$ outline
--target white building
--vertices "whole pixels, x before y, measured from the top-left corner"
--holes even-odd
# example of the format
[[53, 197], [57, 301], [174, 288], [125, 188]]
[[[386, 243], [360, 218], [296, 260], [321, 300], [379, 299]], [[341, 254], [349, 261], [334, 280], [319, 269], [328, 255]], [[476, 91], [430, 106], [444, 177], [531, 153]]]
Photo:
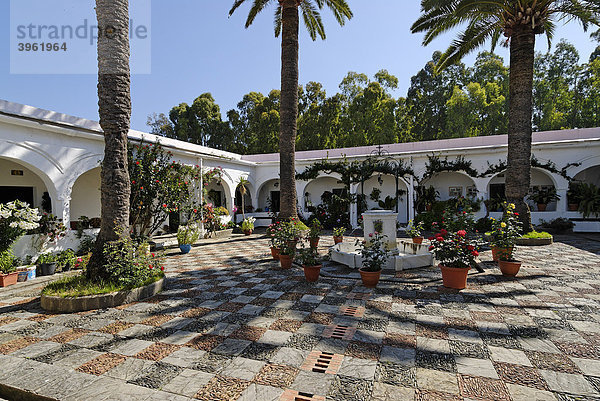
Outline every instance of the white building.
[[[81, 216], [100, 217], [100, 172], [99, 163], [103, 155], [103, 135], [98, 122], [0, 100], [0, 203], [17, 197], [28, 201], [36, 207], [42, 206], [42, 197], [47, 191], [52, 203], [52, 212], [67, 224]], [[243, 156], [132, 130], [129, 135], [131, 141], [159, 142], [172, 151], [175, 159], [187, 164], [201, 164], [206, 168], [221, 167], [224, 173], [221, 183], [210, 183], [209, 189], [215, 203], [224, 205], [231, 210], [236, 202], [236, 186], [242, 176], [249, 181], [245, 205], [251, 205], [259, 223], [266, 224], [268, 207], [276, 208], [279, 191], [279, 154], [268, 154]], [[412, 167], [417, 177], [424, 177], [428, 156], [435, 155], [452, 161], [459, 156], [471, 161], [474, 169], [483, 172], [491, 165], [507, 158], [507, 135], [384, 145], [382, 149], [387, 157], [402, 161]], [[569, 176], [600, 186], [600, 128], [583, 129], [533, 133], [533, 154], [543, 164], [551, 160], [559, 169], [569, 165], [566, 171]], [[441, 201], [459, 195], [488, 199], [490, 194], [502, 192], [504, 180], [502, 173], [486, 177], [472, 177], [464, 172], [440, 172], [420, 184], [426, 186], [433, 185], [439, 193]], [[555, 186], [560, 199], [543, 212], [533, 210], [532, 217], [534, 223], [559, 217], [575, 219], [581, 218], [580, 213], [567, 211], [567, 198], [568, 180], [559, 174], [540, 168], [532, 168], [532, 186]], [[350, 161], [364, 159], [376, 151], [375, 147], [352, 148], [298, 152], [296, 171], [301, 172], [313, 163], [325, 158], [334, 161], [346, 158]], [[338, 176], [322, 175], [312, 181], [297, 181], [300, 208], [305, 212], [307, 204], [319, 205], [323, 191], [344, 190]], [[404, 191], [399, 204], [399, 222], [405, 223], [414, 216], [414, 194], [417, 183], [412, 177], [399, 177], [398, 188]], [[355, 184], [349, 189], [354, 193], [370, 194], [375, 187], [381, 190], [381, 200], [387, 196], [394, 197], [396, 185], [393, 176], [375, 175], [363, 184]], [[577, 223], [580, 230], [600, 231], [600, 223], [595, 221]], [[356, 225], [358, 208], [354, 204], [351, 208], [351, 221]], [[477, 217], [485, 216], [484, 206]], [[369, 199], [368, 207], [376, 206]]]

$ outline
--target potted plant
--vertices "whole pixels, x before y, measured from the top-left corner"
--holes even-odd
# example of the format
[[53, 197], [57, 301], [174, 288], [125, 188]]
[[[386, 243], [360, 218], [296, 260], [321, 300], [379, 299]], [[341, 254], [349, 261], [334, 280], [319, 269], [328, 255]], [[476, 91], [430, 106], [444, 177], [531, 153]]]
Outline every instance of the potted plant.
[[73, 250], [69, 249], [67, 249], [57, 254], [57, 267], [60, 267], [62, 272], [70, 271], [73, 266], [75, 262], [75, 254]]
[[277, 233], [281, 228], [279, 221], [271, 224], [267, 228], [266, 233], [269, 238], [270, 244], [271, 255], [274, 260], [279, 260], [279, 255], [281, 246]]
[[295, 256], [296, 248], [291, 246], [288, 241], [283, 241], [280, 248], [279, 259], [280, 265], [282, 269], [290, 269], [292, 265]]
[[256, 220], [254, 217], [248, 217], [243, 220], [243, 221], [241, 225], [241, 228], [245, 235], [247, 236], [251, 235], [254, 229], [254, 224]]
[[101, 218], [99, 217], [94, 217], [89, 220], [89, 223], [92, 228], [100, 228], [101, 226]]
[[322, 226], [319, 220], [315, 218], [311, 223], [310, 228], [309, 234], [308, 235], [309, 237], [310, 247], [316, 249], [318, 246], [319, 241], [322, 229]]
[[579, 182], [569, 182], [569, 188], [567, 192], [567, 196], [568, 210], [571, 211], [578, 211], [580, 203], [585, 197], [585, 192], [584, 194], [585, 189], [583, 183]]
[[408, 235], [412, 238], [413, 243], [420, 244], [422, 244], [423, 240], [422, 232], [424, 229], [424, 225], [422, 221], [415, 224], [414, 220], [410, 220], [409, 223], [408, 227], [406, 231]]
[[433, 207], [433, 205], [440, 196], [439, 192], [434, 187], [430, 185], [429, 187], [419, 187], [417, 190], [417, 206], [418, 210], [422, 210], [431, 211]]
[[592, 215], [596, 216], [600, 215], [600, 188], [593, 184], [587, 183], [581, 183], [582, 199], [579, 206], [578, 210], [585, 219]]
[[285, 221], [279, 222], [275, 236], [280, 248], [279, 259], [282, 268], [289, 269], [291, 266], [296, 250], [297, 243], [300, 238], [296, 220], [291, 220], [289, 221]]
[[515, 276], [518, 272], [522, 262], [513, 259], [513, 255], [515, 243], [522, 236], [522, 224], [519, 220], [518, 213], [514, 212], [515, 206], [513, 203], [508, 204], [504, 203], [505, 210], [501, 220], [492, 220], [492, 230], [489, 235], [492, 252], [496, 249], [495, 256], [503, 275], [510, 276]]
[[363, 241], [360, 253], [362, 257], [362, 266], [359, 271], [364, 286], [368, 288], [375, 288], [380, 278], [381, 272], [385, 263], [387, 262], [388, 254], [383, 239], [386, 236], [376, 232], [369, 234], [369, 242]]
[[475, 263], [475, 258], [479, 255], [476, 242], [468, 238], [466, 230], [459, 230], [453, 233], [442, 230], [432, 238], [432, 245], [428, 248], [433, 252], [434, 256], [437, 261], [442, 273], [443, 285], [448, 288], [459, 289], [466, 289], [468, 272]]
[[555, 187], [547, 187], [549, 188], [537, 189], [537, 188], [527, 197], [531, 200], [537, 204], [538, 211], [542, 212], [546, 210], [548, 204], [552, 202], [560, 199], [560, 197], [557, 193]]
[[11, 285], [16, 284], [18, 279], [19, 273], [14, 265], [14, 257], [12, 251], [9, 249], [0, 253], [0, 287], [5, 287]]
[[337, 227], [333, 229], [333, 234], [334, 244], [337, 244], [343, 242], [343, 237], [346, 231], [346, 228], [344, 227]]
[[41, 271], [41, 275], [46, 276], [55, 274], [57, 266], [57, 262], [58, 258], [56, 254], [46, 253], [39, 256], [37, 260], [37, 264]]
[[518, 238], [520, 238], [522, 234], [522, 226], [518, 219], [519, 214], [515, 212], [514, 213], [515, 205], [512, 203], [503, 202], [504, 212], [502, 218], [498, 220], [491, 217], [491, 222], [492, 230], [487, 234], [492, 251], [492, 255], [493, 261], [510, 258], [513, 254], [514, 246]]
[[199, 238], [200, 234], [198, 229], [196, 225], [192, 224], [186, 225], [180, 225], [178, 229], [177, 236], [178, 243], [180, 250], [182, 254], [186, 254], [190, 252], [192, 246]]
[[303, 268], [306, 280], [306, 281], [311, 282], [317, 282], [320, 274], [320, 270], [322, 266], [320, 257], [316, 248], [311, 247], [307, 248], [303, 246], [298, 252], [298, 259]]

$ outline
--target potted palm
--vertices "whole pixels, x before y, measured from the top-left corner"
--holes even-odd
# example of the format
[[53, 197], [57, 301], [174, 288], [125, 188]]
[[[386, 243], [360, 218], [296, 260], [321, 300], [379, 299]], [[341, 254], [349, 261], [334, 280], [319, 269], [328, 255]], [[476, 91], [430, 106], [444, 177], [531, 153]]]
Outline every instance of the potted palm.
[[14, 257], [12, 251], [9, 249], [1, 253], [0, 254], [0, 287], [5, 287], [11, 285], [16, 284], [19, 274], [20, 273], [16, 271], [16, 267], [14, 265]]
[[538, 211], [542, 212], [546, 210], [548, 204], [552, 202], [560, 199], [560, 197], [557, 193], [555, 187], [549, 187], [541, 189], [536, 189], [527, 197], [531, 200], [537, 204]]
[[333, 234], [334, 244], [337, 244], [343, 242], [343, 237], [346, 231], [346, 228], [344, 227], [337, 227], [333, 229]]
[[314, 219], [311, 223], [309, 232], [308, 236], [309, 236], [310, 247], [316, 249], [318, 246], [319, 241], [322, 229], [322, 225], [318, 219]]
[[475, 263], [475, 258], [479, 255], [476, 242], [469, 239], [465, 230], [459, 230], [456, 232], [449, 232], [443, 231], [435, 235], [432, 240], [432, 244], [429, 248], [433, 253], [435, 258], [442, 273], [443, 285], [448, 288], [459, 289], [466, 289], [468, 272]]
[[360, 253], [362, 257], [362, 267], [359, 271], [364, 286], [368, 288], [375, 288], [380, 278], [381, 272], [385, 263], [387, 262], [388, 254], [383, 239], [386, 236], [376, 232], [369, 234], [369, 242], [363, 241]]
[[579, 182], [569, 182], [569, 188], [567, 193], [568, 207], [568, 211], [578, 211], [581, 202], [584, 198], [584, 188], [583, 183]]
[[305, 277], [307, 282], [315, 282], [319, 280], [320, 270], [322, 266], [320, 257], [318, 253], [317, 249], [312, 247], [306, 248], [303, 246], [298, 252], [298, 260], [302, 266], [304, 271]]
[[245, 235], [247, 236], [251, 235], [255, 227], [254, 226], [256, 219], [253, 217], [248, 217], [243, 220], [243, 221], [241, 225], [241, 228]]
[[422, 244], [423, 240], [422, 232], [424, 228], [424, 225], [422, 221], [415, 224], [414, 220], [411, 220], [406, 231], [408, 235], [412, 238], [413, 242], [414, 243], [418, 244]]
[[196, 225], [192, 224], [178, 226], [177, 238], [179, 247], [182, 254], [186, 254], [190, 252], [193, 244], [199, 239], [200, 235], [199, 231]]
[[37, 260], [37, 264], [41, 271], [41, 275], [46, 276], [55, 274], [56, 271], [58, 258], [56, 254], [46, 253], [39, 256]]
[[492, 230], [489, 236], [493, 253], [496, 248], [496, 257], [502, 274], [508, 276], [515, 276], [518, 272], [522, 262], [513, 259], [513, 255], [515, 243], [522, 236], [522, 224], [519, 220], [518, 213], [514, 213], [515, 205], [511, 203], [505, 205], [505, 210], [502, 219], [492, 221]]

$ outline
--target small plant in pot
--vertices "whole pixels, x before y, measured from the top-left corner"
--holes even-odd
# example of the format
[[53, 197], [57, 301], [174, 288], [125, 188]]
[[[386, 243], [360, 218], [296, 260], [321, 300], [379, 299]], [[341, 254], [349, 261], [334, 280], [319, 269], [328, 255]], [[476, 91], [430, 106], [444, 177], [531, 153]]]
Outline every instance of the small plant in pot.
[[513, 259], [514, 248], [516, 241], [522, 236], [522, 223], [520, 222], [518, 213], [514, 212], [515, 205], [511, 203], [504, 205], [505, 209], [503, 216], [501, 220], [494, 220], [492, 223], [492, 230], [489, 237], [493, 253], [496, 248], [496, 257], [502, 274], [508, 276], [515, 276], [518, 272], [522, 262]]
[[177, 234], [177, 238], [179, 247], [182, 254], [186, 254], [190, 252], [193, 244], [199, 239], [200, 235], [198, 228], [195, 224], [188, 224], [179, 226]]
[[309, 237], [310, 247], [316, 249], [318, 246], [319, 241], [322, 230], [322, 226], [319, 220], [315, 218], [316, 219], [313, 219], [310, 225], [310, 228], [308, 236]]
[[337, 244], [343, 242], [343, 237], [346, 231], [346, 228], [344, 227], [337, 227], [333, 229], [333, 234], [334, 244]]
[[281, 246], [280, 241], [277, 235], [278, 231], [280, 231], [281, 227], [279, 222], [271, 223], [267, 228], [266, 233], [269, 238], [270, 244], [271, 255], [274, 260], [279, 260], [279, 255]]
[[255, 227], [254, 226], [256, 219], [253, 217], [248, 217], [243, 220], [243, 221], [241, 225], [241, 228], [245, 235], [247, 236], [251, 235]]
[[585, 199], [585, 196], [583, 183], [579, 182], [569, 182], [569, 188], [567, 192], [567, 196], [568, 210], [571, 211], [578, 211], [581, 201]]
[[9, 249], [0, 253], [0, 287], [5, 287], [11, 285], [16, 284], [18, 280], [19, 272], [16, 271], [16, 267], [14, 265], [14, 256], [11, 250]]
[[522, 225], [519, 220], [519, 214], [514, 211], [516, 206], [512, 203], [503, 202], [504, 213], [501, 219], [495, 219], [491, 218], [491, 231], [487, 234], [492, 251], [493, 261], [498, 261], [502, 258], [512, 254], [517, 239], [521, 237], [522, 233]]
[[412, 238], [413, 242], [414, 243], [418, 244], [422, 244], [424, 237], [423, 239], [422, 233], [424, 229], [424, 225], [422, 221], [415, 223], [414, 220], [410, 220], [406, 232], [408, 236]]
[[385, 235], [381, 235], [379, 232], [369, 233], [369, 242], [363, 241], [360, 253], [362, 257], [362, 267], [359, 271], [364, 286], [368, 288], [375, 288], [380, 278], [381, 272], [388, 259], [388, 253], [384, 241]]
[[70, 249], [67, 249], [57, 254], [57, 267], [60, 267], [62, 272], [70, 271], [74, 265], [76, 259], [74, 251]]
[[279, 258], [280, 265], [282, 269], [290, 269], [294, 260], [295, 255], [296, 251], [296, 247], [294, 246], [292, 247], [288, 240], [281, 243]]
[[46, 276], [55, 274], [56, 271], [58, 258], [56, 254], [46, 253], [39, 256], [37, 260], [37, 264], [40, 268], [41, 272], [41, 275]]
[[287, 269], [291, 268], [291, 266], [296, 250], [297, 243], [299, 239], [299, 234], [296, 221], [283, 221], [279, 223], [275, 236], [280, 248], [279, 256], [279, 260], [282, 268]]
[[546, 210], [548, 204], [554, 201], [559, 201], [560, 197], [557, 193], [555, 187], [549, 187], [541, 189], [536, 189], [527, 197], [531, 200], [537, 204], [538, 211], [542, 212]]
[[433, 252], [434, 256], [437, 261], [442, 273], [443, 285], [448, 288], [459, 289], [466, 289], [468, 272], [475, 263], [475, 259], [479, 254], [477, 248], [477, 242], [468, 238], [466, 230], [459, 230], [453, 233], [442, 230], [434, 236], [429, 250]]
[[318, 253], [317, 249], [312, 247], [306, 248], [303, 245], [298, 251], [298, 262], [302, 265], [305, 275], [306, 281], [311, 282], [315, 282], [319, 280], [320, 270], [322, 266], [321, 259]]

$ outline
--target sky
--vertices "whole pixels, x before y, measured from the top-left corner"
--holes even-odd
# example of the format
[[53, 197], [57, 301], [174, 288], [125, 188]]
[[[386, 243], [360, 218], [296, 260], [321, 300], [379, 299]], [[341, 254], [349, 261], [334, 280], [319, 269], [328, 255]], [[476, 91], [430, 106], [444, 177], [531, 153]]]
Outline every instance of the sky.
[[[251, 91], [266, 93], [280, 86], [280, 40], [273, 36], [273, 7], [260, 14], [249, 29], [243, 28], [249, 6], [242, 6], [231, 18], [227, 15], [233, 0], [131, 0], [139, 5], [133, 16], [148, 25], [147, 48], [136, 45], [132, 50], [138, 73], [132, 74], [132, 128], [147, 132], [146, 118], [153, 113], [167, 113], [174, 106], [184, 102], [191, 104], [201, 93], [210, 92], [221, 107], [223, 115]], [[349, 70], [372, 75], [384, 68], [399, 78], [399, 88], [393, 95], [405, 96], [411, 77], [423, 67], [435, 50], [444, 50], [458, 32], [447, 33], [426, 47], [422, 46], [422, 35], [410, 34], [410, 26], [419, 16], [420, 2], [416, 0], [348, 0], [355, 17], [343, 27], [338, 26], [328, 10], [323, 10], [327, 39], [313, 42], [302, 27], [300, 35], [300, 84], [315, 80], [322, 83], [328, 94], [333, 95]], [[0, 27], [0, 52], [5, 56], [0, 59], [0, 98], [98, 121], [94, 46], [84, 51], [71, 53], [71, 59], [63, 64], [61, 74], [10, 73], [17, 72], [46, 71], [52, 66], [39, 54], [31, 54], [19, 64], [17, 58], [24, 55], [15, 51], [15, 25], [27, 18], [49, 24], [71, 17], [65, 4], [77, 2], [77, 7], [86, 9], [93, 19], [94, 0], [0, 0], [0, 14], [4, 20]], [[560, 23], [555, 35], [554, 44], [562, 37], [577, 46], [582, 60], [586, 60], [596, 46], [576, 21], [564, 26]], [[537, 50], [547, 52], [546, 40], [538, 36]], [[502, 48], [497, 51], [508, 62], [508, 51]], [[464, 60], [467, 65], [473, 64], [474, 54]], [[26, 2], [40, 2], [39, 8]]]

